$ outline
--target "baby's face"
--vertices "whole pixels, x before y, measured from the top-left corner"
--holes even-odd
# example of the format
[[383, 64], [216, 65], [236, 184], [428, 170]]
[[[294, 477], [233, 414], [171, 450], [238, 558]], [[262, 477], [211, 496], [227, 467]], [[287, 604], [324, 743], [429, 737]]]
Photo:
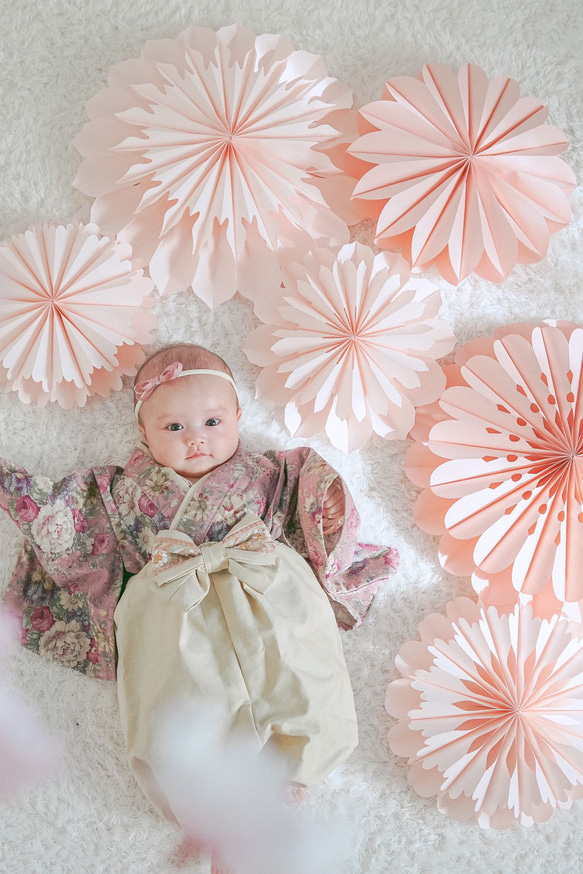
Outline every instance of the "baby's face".
[[154, 458], [160, 465], [170, 467], [186, 478], [196, 480], [231, 458], [238, 446], [238, 423], [241, 413], [233, 388], [225, 379], [211, 375], [197, 375], [179, 378], [159, 386], [141, 406], [139, 428]]

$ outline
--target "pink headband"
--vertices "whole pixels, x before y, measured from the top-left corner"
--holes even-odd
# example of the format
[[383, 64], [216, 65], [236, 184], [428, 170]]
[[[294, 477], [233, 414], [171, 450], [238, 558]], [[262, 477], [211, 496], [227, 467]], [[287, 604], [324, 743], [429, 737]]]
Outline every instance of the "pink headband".
[[135, 385], [134, 390], [137, 401], [135, 408], [135, 415], [137, 420], [138, 418], [140, 409], [144, 401], [148, 399], [156, 388], [160, 385], [178, 378], [190, 375], [211, 375], [218, 376], [228, 381], [233, 387], [237, 394], [237, 389], [234, 380], [227, 374], [221, 371], [206, 369], [183, 370], [183, 366], [180, 362], [176, 361], [164, 369], [158, 376], [151, 379], [142, 381]]

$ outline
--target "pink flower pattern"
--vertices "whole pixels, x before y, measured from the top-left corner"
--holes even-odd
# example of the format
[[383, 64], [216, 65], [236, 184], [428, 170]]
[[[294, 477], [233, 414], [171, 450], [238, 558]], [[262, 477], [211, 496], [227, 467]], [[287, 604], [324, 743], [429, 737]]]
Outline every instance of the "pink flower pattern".
[[87, 522], [84, 516], [77, 508], [73, 508], [72, 512], [73, 518], [74, 527], [76, 532], [84, 532], [87, 528]]
[[51, 628], [55, 621], [54, 617], [48, 607], [44, 606], [31, 611], [31, 626], [35, 631], [42, 632], [48, 631]]
[[15, 508], [17, 513], [22, 520], [28, 522], [32, 522], [38, 515], [40, 507], [34, 502], [30, 496], [25, 495], [16, 502]]
[[139, 499], [138, 504], [139, 509], [146, 515], [152, 518], [156, 515], [157, 511], [157, 507], [155, 503], [149, 499], [146, 495], [142, 495]]

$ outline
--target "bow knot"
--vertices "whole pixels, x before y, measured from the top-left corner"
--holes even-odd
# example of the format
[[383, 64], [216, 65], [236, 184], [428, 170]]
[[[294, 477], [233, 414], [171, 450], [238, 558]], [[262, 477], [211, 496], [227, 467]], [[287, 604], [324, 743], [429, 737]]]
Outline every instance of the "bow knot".
[[183, 366], [180, 362], [176, 361], [171, 364], [167, 367], [157, 376], [150, 379], [139, 382], [134, 388], [134, 392], [136, 397], [139, 401], [143, 402], [149, 398], [156, 387], [165, 382], [173, 380], [181, 373]]
[[191, 610], [201, 602], [210, 589], [212, 574], [215, 584], [219, 581], [219, 575], [226, 571], [228, 576], [236, 576], [244, 588], [256, 593], [264, 591], [270, 581], [265, 574], [253, 574], [246, 566], [275, 565], [275, 544], [263, 522], [253, 514], [248, 514], [219, 542], [205, 542], [199, 546], [185, 533], [177, 530], [161, 531], [157, 534], [152, 556], [152, 565], [156, 587], [162, 595], [185, 611]]
[[200, 549], [203, 562], [207, 573], [211, 574], [228, 568], [228, 559], [227, 550], [222, 542], [210, 542], [201, 544]]

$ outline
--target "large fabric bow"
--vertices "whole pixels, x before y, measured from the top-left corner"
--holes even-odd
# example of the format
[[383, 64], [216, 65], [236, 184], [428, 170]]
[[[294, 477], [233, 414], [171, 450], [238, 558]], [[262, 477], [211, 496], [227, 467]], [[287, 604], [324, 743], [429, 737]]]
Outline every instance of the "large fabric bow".
[[134, 390], [135, 395], [138, 400], [143, 402], [149, 398], [156, 387], [165, 382], [170, 381], [178, 377], [183, 368], [182, 364], [178, 361], [171, 364], [167, 367], [157, 376], [148, 380], [144, 380], [135, 385]]
[[178, 530], [162, 531], [158, 533], [152, 555], [152, 564], [155, 582], [159, 592], [176, 606], [187, 612], [199, 605], [210, 589], [211, 575], [225, 572], [239, 578], [244, 588], [257, 592], [265, 591], [270, 581], [267, 574], [249, 574], [244, 565], [267, 566], [275, 564], [275, 544], [262, 520], [254, 514], [247, 514], [244, 518], [232, 528], [222, 541], [204, 543], [199, 546], [186, 534]]

